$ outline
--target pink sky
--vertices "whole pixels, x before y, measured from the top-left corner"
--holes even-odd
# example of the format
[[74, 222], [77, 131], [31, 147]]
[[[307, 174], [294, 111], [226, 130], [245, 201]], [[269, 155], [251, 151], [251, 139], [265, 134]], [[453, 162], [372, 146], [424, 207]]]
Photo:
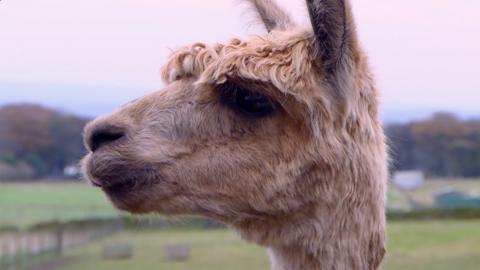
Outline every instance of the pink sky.
[[[115, 102], [119, 104], [135, 96], [161, 87], [158, 72], [170, 49], [197, 41], [214, 42], [227, 40], [235, 36], [245, 37], [254, 34], [263, 34], [262, 30], [252, 24], [252, 17], [240, 0], [178, 0], [172, 1], [150, 0], [88, 0], [76, 1], [54, 0], [1, 0], [0, 5], [0, 81], [21, 82], [38, 82], [69, 85], [109, 86], [110, 90], [96, 94], [100, 97], [111, 97], [114, 87], [138, 89], [125, 95], [119, 94]], [[480, 68], [476, 66], [480, 61], [480, 1], [467, 0], [354, 0], [353, 3], [362, 41], [367, 51], [383, 92], [384, 108], [428, 107], [455, 110], [465, 107], [479, 115], [480, 92]], [[278, 1], [293, 11], [298, 21], [305, 21], [303, 0]], [[0, 99], [15, 100], [15, 94], [0, 89]], [[30, 94], [35, 102], [36, 93], [33, 88]], [[70, 95], [67, 91], [57, 95]]]

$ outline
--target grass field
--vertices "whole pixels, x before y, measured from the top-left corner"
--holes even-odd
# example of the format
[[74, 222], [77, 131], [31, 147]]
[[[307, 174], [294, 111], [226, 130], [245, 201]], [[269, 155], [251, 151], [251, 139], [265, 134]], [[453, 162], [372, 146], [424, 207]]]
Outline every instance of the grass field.
[[116, 211], [112, 208], [102, 192], [89, 186], [85, 183], [64, 183], [60, 184], [44, 183], [26, 183], [22, 184], [0, 184], [0, 226], [14, 226], [27, 227], [37, 223], [55, 221], [64, 221], [78, 219], [117, 215]]
[[[66, 255], [69, 262], [57, 270], [81, 270], [85, 269], [108, 270], [155, 270], [159, 269], [178, 270], [194, 269], [199, 270], [264, 270], [269, 269], [268, 259], [265, 251], [257, 246], [245, 243], [233, 232], [225, 230], [205, 231], [171, 231], [158, 232], [131, 232], [120, 235], [108, 241], [112, 243], [132, 243], [136, 251], [133, 259], [121, 261], [104, 261], [101, 256], [103, 243], [97, 243], [71, 252]], [[480, 263], [480, 221], [431, 221], [427, 222], [395, 222], [389, 224], [389, 254], [383, 269], [392, 270], [451, 270], [455, 269], [468, 270], [478, 270]], [[191, 245], [192, 251], [191, 259], [186, 262], [167, 262], [164, 258], [164, 244], [186, 243]]]

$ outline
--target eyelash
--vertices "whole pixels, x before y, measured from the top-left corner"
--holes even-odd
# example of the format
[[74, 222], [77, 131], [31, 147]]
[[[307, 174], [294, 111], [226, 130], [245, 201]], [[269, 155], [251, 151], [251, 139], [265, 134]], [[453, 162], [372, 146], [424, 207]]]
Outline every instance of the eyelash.
[[258, 93], [258, 92], [250, 90], [240, 85], [233, 83], [228, 82], [220, 86], [221, 88], [222, 102], [237, 112], [245, 116], [256, 118], [262, 118], [267, 117], [273, 114], [276, 109], [276, 105], [274, 101], [269, 97]]

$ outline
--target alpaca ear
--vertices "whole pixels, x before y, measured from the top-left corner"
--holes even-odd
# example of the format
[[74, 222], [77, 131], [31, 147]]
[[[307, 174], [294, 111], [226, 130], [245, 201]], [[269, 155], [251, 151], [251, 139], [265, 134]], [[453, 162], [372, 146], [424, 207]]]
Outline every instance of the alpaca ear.
[[330, 75], [335, 74], [339, 68], [353, 58], [358, 49], [357, 46], [357, 36], [352, 12], [350, 4], [348, 0], [306, 0], [311, 22], [315, 36], [314, 44], [317, 54], [319, 62]]
[[254, 7], [265, 26], [268, 32], [270, 32], [273, 30], [286, 30], [294, 25], [293, 21], [287, 13], [276, 4], [274, 0], [245, 0], [248, 2]]

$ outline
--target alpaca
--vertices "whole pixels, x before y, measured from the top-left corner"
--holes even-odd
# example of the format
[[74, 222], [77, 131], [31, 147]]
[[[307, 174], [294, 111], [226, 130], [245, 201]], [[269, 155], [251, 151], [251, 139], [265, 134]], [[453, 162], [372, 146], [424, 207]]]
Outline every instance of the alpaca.
[[162, 71], [165, 88], [125, 105], [113, 113], [96, 119], [85, 127], [85, 144], [90, 151], [83, 161], [84, 173], [92, 184], [101, 188], [116, 207], [134, 214], [155, 213], [170, 215], [200, 215], [226, 223], [238, 231], [244, 239], [268, 247], [273, 270], [325, 270], [378, 269], [385, 254], [385, 194], [387, 174], [387, 154], [378, 109], [378, 93], [365, 56], [359, 45], [349, 2], [345, 0], [305, 0], [312, 28], [299, 27], [273, 0], [247, 0], [256, 9], [268, 32], [265, 36], [211, 45], [200, 43], [185, 47], [173, 53]]

